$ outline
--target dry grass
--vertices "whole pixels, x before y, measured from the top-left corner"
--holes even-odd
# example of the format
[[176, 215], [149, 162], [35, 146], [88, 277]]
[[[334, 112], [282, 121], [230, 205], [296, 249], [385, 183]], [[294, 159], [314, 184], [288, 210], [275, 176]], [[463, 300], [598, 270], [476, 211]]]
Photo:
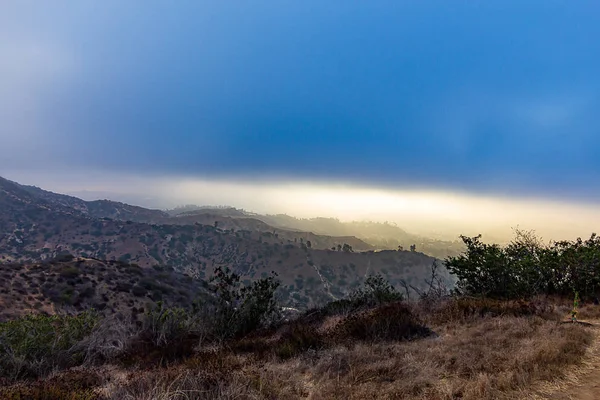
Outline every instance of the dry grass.
[[492, 399], [520, 397], [519, 392], [537, 380], [551, 380], [564, 373], [570, 365], [576, 365], [581, 359], [591, 340], [590, 330], [580, 326], [562, 325], [536, 317], [501, 317], [481, 320], [443, 332], [439, 338], [411, 342], [373, 345], [360, 344], [351, 349], [339, 348], [326, 351], [311, 363], [307, 360], [294, 360], [284, 363], [269, 363], [266, 368], [272, 373], [296, 382], [307, 382], [311, 399], [361, 399], [378, 398], [401, 399]]
[[[102, 400], [125, 399], [135, 400], [158, 399], [381, 399], [522, 399], [542, 382], [554, 382], [585, 361], [584, 354], [594, 339], [595, 329], [575, 324], [560, 324], [564, 307], [534, 302], [507, 304], [471, 300], [459, 303], [452, 302], [413, 309], [438, 335], [414, 340], [398, 340], [412, 335], [383, 336], [373, 340], [362, 340], [362, 323], [359, 338], [346, 335], [336, 343], [340, 329], [346, 325], [347, 318], [329, 317], [314, 325], [293, 325], [279, 337], [255, 338], [258, 344], [245, 343], [243, 352], [236, 346], [197, 353], [186, 360], [164, 368], [154, 367], [148, 370], [113, 367], [104, 371], [101, 383], [96, 384], [95, 395]], [[289, 343], [291, 337], [293, 349], [282, 357], [280, 343]], [[379, 315], [390, 317], [389, 311], [361, 314], [369, 318]], [[75, 399], [82, 391], [71, 397], [49, 397]]]
[[[581, 363], [587, 347], [592, 343], [593, 331], [583, 326], [558, 324], [564, 307], [536, 302], [508, 304], [504, 303], [471, 301], [439, 305], [435, 311], [430, 309], [427, 318], [439, 337], [411, 341], [355, 342], [342, 345], [304, 349], [303, 353], [284, 361], [276, 355], [256, 360], [250, 356], [229, 365], [231, 373], [212, 377], [214, 384], [210, 390], [212, 398], [231, 398], [232, 393], [242, 399], [424, 399], [500, 399], [521, 398], [534, 383], [542, 381], [553, 381]], [[202, 372], [190, 365], [190, 372], [180, 372], [179, 379], [169, 379], [168, 393], [186, 393], [185, 398], [207, 398], [194, 391], [206, 381], [206, 371]], [[334, 331], [344, 324], [332, 327]], [[308, 335], [306, 328], [301, 335]]]
[[577, 319], [582, 321], [587, 320], [600, 320], [600, 306], [590, 303], [582, 306], [578, 309]]

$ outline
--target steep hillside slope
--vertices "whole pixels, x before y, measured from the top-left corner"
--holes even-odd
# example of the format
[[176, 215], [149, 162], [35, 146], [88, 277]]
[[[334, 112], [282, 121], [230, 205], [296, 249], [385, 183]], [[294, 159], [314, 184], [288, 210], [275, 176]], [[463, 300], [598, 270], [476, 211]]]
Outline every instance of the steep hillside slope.
[[112, 261], [104, 261], [85, 258], [63, 257], [59, 259], [41, 263], [20, 264], [16, 263], [0, 263], [0, 274], [3, 284], [0, 288], [0, 321], [6, 320], [29, 313], [45, 312], [51, 315], [60, 310], [80, 311], [92, 308], [108, 315], [118, 314], [136, 321], [150, 303], [161, 301], [174, 305], [187, 306], [196, 299], [209, 295], [206, 283], [164, 267], [142, 268], [136, 265]]

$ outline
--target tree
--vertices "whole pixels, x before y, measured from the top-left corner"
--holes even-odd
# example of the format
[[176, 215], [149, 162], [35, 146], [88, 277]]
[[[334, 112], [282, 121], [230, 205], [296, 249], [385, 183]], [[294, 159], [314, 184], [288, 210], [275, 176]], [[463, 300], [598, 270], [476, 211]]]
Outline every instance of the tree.
[[312, 245], [310, 240], [307, 240], [306, 244], [307, 248], [311, 248]]
[[349, 252], [353, 252], [353, 250], [352, 246], [346, 243], [345, 242], [342, 248], [343, 251], [349, 253]]
[[416, 250], [416, 244], [412, 244], [410, 247], [410, 251], [413, 252], [417, 251]]

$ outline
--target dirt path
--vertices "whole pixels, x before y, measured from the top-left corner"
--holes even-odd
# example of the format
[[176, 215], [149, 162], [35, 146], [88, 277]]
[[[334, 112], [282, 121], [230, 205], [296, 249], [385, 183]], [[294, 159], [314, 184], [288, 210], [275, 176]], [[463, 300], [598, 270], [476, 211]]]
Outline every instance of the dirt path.
[[590, 320], [589, 322], [596, 325], [589, 329], [594, 329], [595, 340], [591, 346], [585, 360], [581, 366], [568, 373], [566, 377], [559, 382], [546, 384], [538, 390], [538, 394], [530, 398], [538, 400], [544, 399], [549, 400], [600, 400], [600, 320]]

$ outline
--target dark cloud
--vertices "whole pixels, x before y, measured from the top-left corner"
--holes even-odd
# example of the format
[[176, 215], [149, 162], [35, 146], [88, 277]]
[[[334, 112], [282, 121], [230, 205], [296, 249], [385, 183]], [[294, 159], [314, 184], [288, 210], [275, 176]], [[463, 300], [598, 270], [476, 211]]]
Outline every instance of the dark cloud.
[[232, 4], [225, 2], [181, 2], [176, 5], [150, 1], [142, 7], [114, 0], [100, 4], [64, 2], [41, 4], [12, 3], [0, 6], [0, 76], [0, 125], [1, 169], [85, 168], [136, 173], [213, 177], [282, 177], [393, 186], [415, 185], [508, 193], [539, 193], [551, 196], [596, 196], [600, 194], [590, 183], [600, 176], [600, 137], [595, 119], [600, 106], [600, 53], [594, 51], [600, 33], [595, 16], [600, 9], [591, 3], [571, 4], [509, 1], [457, 2], [428, 1], [410, 4], [393, 1], [370, 2], [312, 1], [294, 2], [260, 1]]

